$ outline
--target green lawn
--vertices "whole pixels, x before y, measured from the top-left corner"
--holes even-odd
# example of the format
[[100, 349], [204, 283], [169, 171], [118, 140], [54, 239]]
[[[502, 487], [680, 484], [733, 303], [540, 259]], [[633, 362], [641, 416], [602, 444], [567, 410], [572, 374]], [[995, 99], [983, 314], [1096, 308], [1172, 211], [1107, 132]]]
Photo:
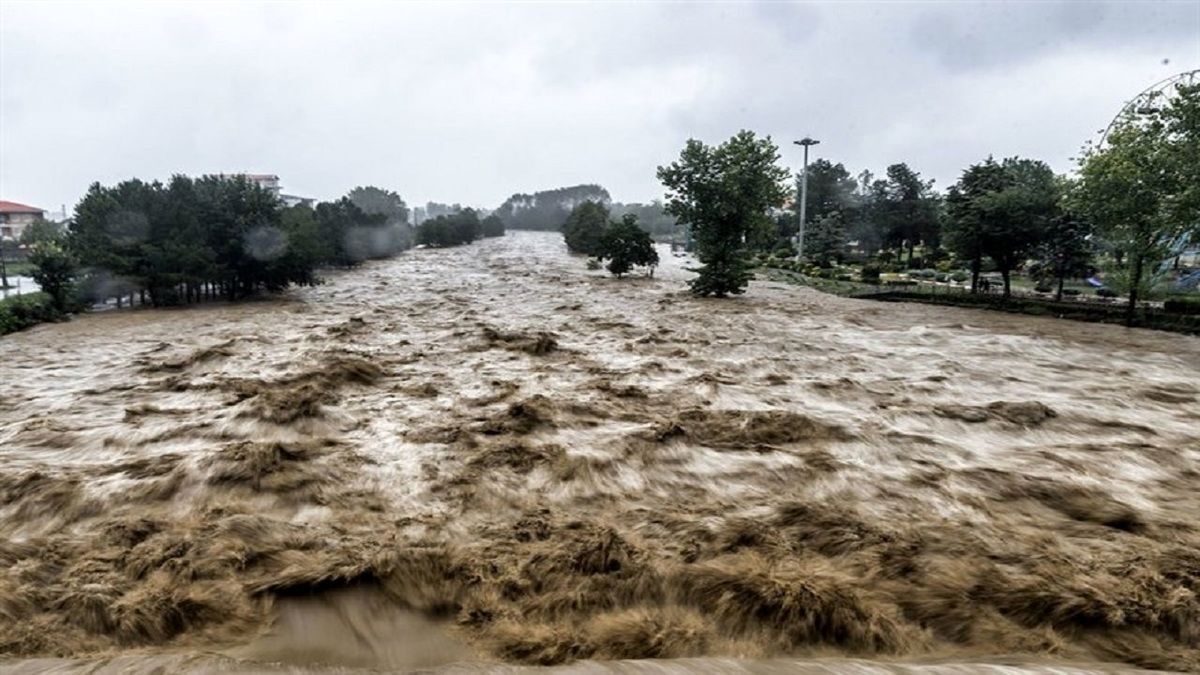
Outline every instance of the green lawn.
[[30, 276], [35, 267], [32, 264], [27, 262], [6, 262], [5, 265], [6, 271], [9, 276]]

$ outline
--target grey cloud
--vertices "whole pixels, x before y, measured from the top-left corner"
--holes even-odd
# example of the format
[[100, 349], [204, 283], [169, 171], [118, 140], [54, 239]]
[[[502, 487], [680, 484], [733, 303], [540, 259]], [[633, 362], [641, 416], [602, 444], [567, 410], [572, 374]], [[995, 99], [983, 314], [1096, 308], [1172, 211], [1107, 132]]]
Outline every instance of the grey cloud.
[[944, 187], [965, 166], [989, 153], [1034, 155], [1065, 171], [1074, 152], [1132, 93], [1172, 72], [1200, 65], [1200, 4], [991, 4], [579, 3], [428, 3], [38, 3], [0, 2], [0, 197], [51, 208], [75, 202], [90, 182], [244, 170], [279, 173], [288, 192], [330, 199], [361, 183], [397, 189], [409, 202], [449, 201], [492, 207], [512, 193], [580, 182], [600, 182], [621, 200], [646, 200], [662, 194], [653, 170], [674, 158], [689, 136], [717, 142], [744, 127], [775, 136], [791, 165], [800, 159], [788, 141], [809, 133], [824, 140], [818, 152], [857, 171], [906, 160]]
[[1181, 40], [1200, 41], [1200, 2], [1156, 2], [1148, 1], [1131, 3], [1091, 2], [995, 2], [979, 4], [947, 3], [924, 6], [914, 12], [916, 16], [910, 30], [911, 43], [916, 49], [932, 54], [946, 67], [953, 70], [965, 70], [1025, 62], [1058, 50], [1084, 48], [1102, 49], [1110, 45], [1120, 48], [1135, 45], [1148, 48], [1161, 48], [1163, 58], [1170, 58]]

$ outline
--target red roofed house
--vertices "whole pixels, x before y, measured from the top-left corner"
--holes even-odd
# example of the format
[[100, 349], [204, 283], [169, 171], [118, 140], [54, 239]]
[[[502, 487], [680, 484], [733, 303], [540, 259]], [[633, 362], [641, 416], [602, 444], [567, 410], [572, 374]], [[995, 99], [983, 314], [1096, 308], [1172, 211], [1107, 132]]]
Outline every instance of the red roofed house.
[[39, 208], [9, 201], [0, 200], [0, 236], [6, 239], [19, 239], [26, 226], [44, 217], [44, 210]]

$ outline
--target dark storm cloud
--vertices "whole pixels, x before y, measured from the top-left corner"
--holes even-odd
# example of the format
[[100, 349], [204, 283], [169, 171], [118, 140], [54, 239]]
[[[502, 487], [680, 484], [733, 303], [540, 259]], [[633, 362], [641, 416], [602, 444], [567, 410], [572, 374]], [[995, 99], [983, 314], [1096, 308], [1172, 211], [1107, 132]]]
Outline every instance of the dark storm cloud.
[[404, 4], [400, 3], [41, 3], [4, 1], [0, 13], [0, 197], [53, 208], [76, 201], [89, 182], [243, 170], [278, 173], [289, 192], [332, 198], [359, 184], [380, 184], [417, 203], [430, 199], [494, 206], [511, 193], [587, 181], [603, 183], [620, 200], [645, 200], [661, 195], [654, 168], [673, 159], [689, 136], [719, 142], [742, 127], [774, 135], [792, 166], [800, 156], [787, 142], [805, 134], [823, 139], [816, 154], [878, 172], [891, 162], [906, 161], [945, 187], [965, 165], [988, 155], [1021, 154], [1046, 159], [1058, 170], [1070, 169], [1070, 157], [1136, 90], [1175, 71], [1200, 67], [1200, 3], [785, 4], [771, 3]]

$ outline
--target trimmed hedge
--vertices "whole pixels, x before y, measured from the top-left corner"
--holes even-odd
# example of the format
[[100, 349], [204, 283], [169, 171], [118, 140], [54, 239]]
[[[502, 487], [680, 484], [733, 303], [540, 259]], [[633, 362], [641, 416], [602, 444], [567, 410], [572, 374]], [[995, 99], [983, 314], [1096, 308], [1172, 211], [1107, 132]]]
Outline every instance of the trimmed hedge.
[[0, 335], [16, 332], [40, 323], [60, 320], [64, 317], [53, 305], [52, 299], [47, 293], [35, 293], [11, 297], [0, 300]]
[[1200, 297], [1183, 297], [1181, 298], [1173, 298], [1167, 299], [1164, 303], [1164, 310], [1167, 312], [1188, 315], [1200, 315]]

